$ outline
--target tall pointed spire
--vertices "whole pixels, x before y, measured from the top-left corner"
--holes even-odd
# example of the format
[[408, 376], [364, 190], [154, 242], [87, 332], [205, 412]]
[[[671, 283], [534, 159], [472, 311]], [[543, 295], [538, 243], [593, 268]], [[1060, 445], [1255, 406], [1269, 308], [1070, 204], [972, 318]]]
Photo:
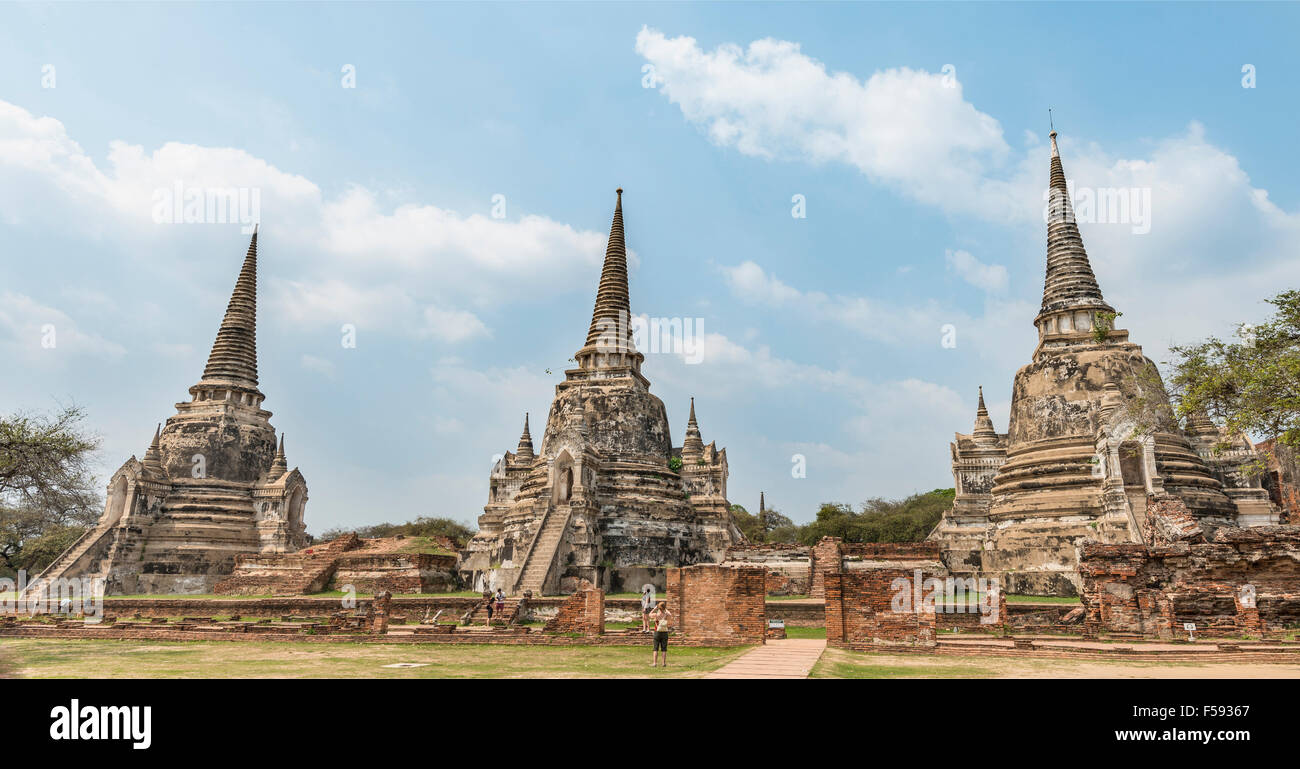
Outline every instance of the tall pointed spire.
[[257, 267], [257, 231], [255, 227], [246, 256], [203, 374], [200, 384], [222, 384], [256, 390], [258, 385], [256, 339]]
[[285, 474], [288, 470], [285, 452], [285, 434], [281, 433], [277, 451], [275, 455], [270, 469], [269, 474], [272, 479], [277, 479]]
[[[617, 199], [591, 323], [585, 346], [593, 346], [598, 344], [611, 345], [625, 334], [627, 350], [631, 350], [630, 305], [627, 260], [621, 197], [623, 191], [620, 187], [616, 192]], [[619, 337], [610, 337], [614, 333], [619, 333]]]
[[982, 386], [979, 386], [977, 413], [972, 437], [978, 443], [992, 443], [997, 441], [997, 434], [987, 410], [982, 391]]
[[617, 200], [591, 322], [584, 346], [574, 355], [580, 368], [566, 373], [570, 379], [620, 377], [630, 375], [646, 386], [650, 383], [641, 375], [640, 367], [645, 357], [634, 348], [628, 282], [627, 252], [624, 233], [622, 206], [622, 188], [616, 190]]
[[526, 411], [524, 428], [517, 447], [516, 456], [519, 459], [530, 460], [535, 458], [534, 448], [529, 429], [529, 421], [527, 412]]
[[682, 448], [682, 456], [684, 464], [689, 461], [697, 461], [703, 458], [704, 446], [695, 413], [694, 400], [692, 396], [689, 417]]
[[[1057, 144], [1057, 131], [1050, 132], [1051, 146], [1047, 238], [1047, 263], [1042, 308], [1036, 320], [1044, 334], [1085, 331], [1091, 328], [1091, 317], [1094, 312], [1115, 312], [1105, 301], [1093, 271], [1078, 228]], [[1087, 326], [1074, 322], [1073, 312], [1082, 309], [1088, 318]], [[1044, 320], [1055, 320], [1060, 316], [1066, 316], [1066, 320], [1043, 325]]]

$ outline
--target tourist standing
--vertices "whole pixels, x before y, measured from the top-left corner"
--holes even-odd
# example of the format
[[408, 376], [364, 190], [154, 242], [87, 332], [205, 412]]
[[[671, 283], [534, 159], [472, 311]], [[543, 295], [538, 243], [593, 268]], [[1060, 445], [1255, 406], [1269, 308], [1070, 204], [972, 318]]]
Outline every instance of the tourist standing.
[[642, 632], [647, 633], [651, 632], [650, 623], [650, 614], [655, 609], [656, 603], [653, 586], [648, 584], [643, 587], [641, 599], [642, 619]]
[[485, 600], [487, 615], [486, 625], [490, 626], [493, 618], [494, 607], [493, 596], [490, 590], [484, 592], [483, 596]]
[[653, 613], [654, 622], [653, 653], [652, 667], [657, 666], [659, 659], [659, 652], [663, 651], [663, 667], [667, 667], [667, 647], [670, 623], [672, 615], [665, 604], [658, 604]]
[[502, 589], [498, 588], [495, 598], [496, 604], [496, 613], [504, 618], [505, 604], [506, 598]]

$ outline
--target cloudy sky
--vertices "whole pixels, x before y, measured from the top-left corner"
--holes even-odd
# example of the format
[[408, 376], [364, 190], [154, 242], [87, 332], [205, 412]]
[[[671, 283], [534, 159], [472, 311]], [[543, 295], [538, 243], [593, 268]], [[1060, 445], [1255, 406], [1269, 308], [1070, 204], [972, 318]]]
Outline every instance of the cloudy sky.
[[[1098, 208], [1080, 227], [1104, 292], [1148, 355], [1264, 315], [1263, 298], [1300, 282], [1300, 152], [1294, 139], [1300, 96], [1297, 5], [944, 4], [495, 4], [476, 5], [0, 5], [0, 406], [7, 412], [81, 404], [101, 438], [104, 477], [146, 443], [200, 374], [248, 241], [239, 217], [170, 215], [168, 203], [222, 190], [242, 191], [261, 226], [259, 359], [266, 405], [310, 485], [309, 529], [442, 514], [470, 522], [480, 513], [494, 456], [515, 447], [525, 410], [539, 433], [556, 384], [585, 337], [615, 195], [624, 186], [633, 312], [693, 322], [703, 353], [650, 352], [644, 367], [680, 441], [692, 395], [705, 438], [729, 449], [731, 500], [756, 508], [760, 488], [771, 504], [802, 522], [824, 501], [853, 502], [951, 485], [947, 442], [973, 422], [977, 384], [983, 384], [996, 425], [1005, 431], [1013, 372], [1029, 360], [1043, 279], [1049, 106], [1076, 195], [1128, 195], [1129, 210]], [[792, 474], [796, 456], [806, 459], [806, 478]]]

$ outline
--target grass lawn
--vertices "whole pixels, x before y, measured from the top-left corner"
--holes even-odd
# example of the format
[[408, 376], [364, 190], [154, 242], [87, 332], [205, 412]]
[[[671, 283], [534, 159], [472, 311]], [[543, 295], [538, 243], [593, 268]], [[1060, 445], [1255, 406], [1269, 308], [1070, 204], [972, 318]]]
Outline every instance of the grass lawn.
[[1300, 678], [1300, 664], [1220, 663], [1103, 661], [966, 656], [894, 655], [853, 652], [836, 649], [827, 649], [811, 674], [811, 678], [1165, 678]]
[[398, 549], [398, 552], [409, 553], [424, 553], [438, 555], [455, 555], [455, 553], [441, 546], [435, 539], [428, 537], [407, 537], [403, 546]]
[[826, 631], [825, 627], [796, 627], [786, 626], [786, 638], [801, 639], [826, 639]]
[[[749, 648], [672, 648], [669, 668], [649, 668], [650, 647], [542, 647], [503, 645], [440, 645], [326, 644], [253, 641], [247, 642], [149, 642], [118, 640], [0, 639], [0, 657], [18, 677], [45, 678], [612, 678], [625, 677], [698, 678], [743, 654]], [[419, 663], [422, 667], [384, 668], [393, 663]]]

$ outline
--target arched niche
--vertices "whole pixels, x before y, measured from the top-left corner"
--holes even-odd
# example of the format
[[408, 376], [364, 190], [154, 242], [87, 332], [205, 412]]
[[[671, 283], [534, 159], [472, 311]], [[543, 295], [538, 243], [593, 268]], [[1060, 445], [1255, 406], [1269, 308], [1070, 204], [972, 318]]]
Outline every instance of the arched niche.
[[563, 450], [555, 459], [552, 469], [552, 502], [557, 505], [567, 505], [571, 501], [574, 481], [573, 459], [567, 450]]
[[287, 519], [290, 531], [295, 531], [303, 526], [303, 516], [306, 500], [306, 492], [300, 485], [293, 490], [290, 496], [287, 506]]

